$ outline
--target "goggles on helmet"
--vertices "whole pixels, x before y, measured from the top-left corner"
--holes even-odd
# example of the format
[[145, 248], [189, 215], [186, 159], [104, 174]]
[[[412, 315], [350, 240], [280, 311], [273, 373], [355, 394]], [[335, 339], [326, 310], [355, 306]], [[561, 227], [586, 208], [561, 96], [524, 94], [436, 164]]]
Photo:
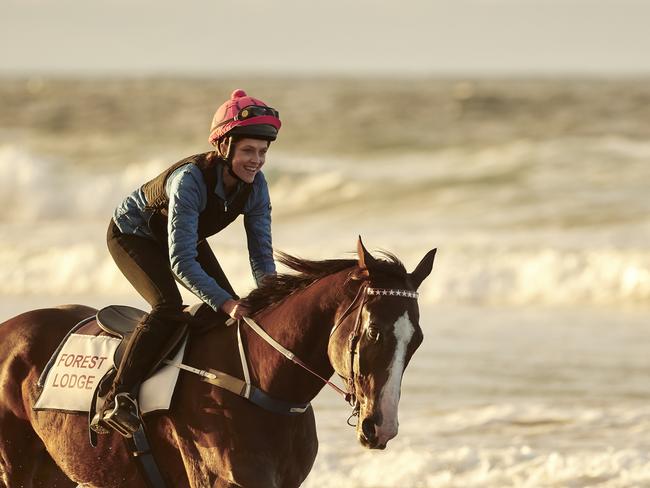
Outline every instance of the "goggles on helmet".
[[253, 105], [249, 105], [239, 110], [239, 111], [233, 118], [225, 120], [220, 123], [214, 127], [219, 127], [224, 125], [233, 121], [241, 121], [246, 120], [253, 117], [270, 116], [277, 118], [279, 118], [279, 112], [272, 108], [267, 106]]
[[266, 116], [270, 116], [274, 117], [279, 118], [279, 112], [271, 107], [265, 106], [254, 105], [250, 105], [243, 108], [237, 113], [233, 119], [238, 121], [245, 120], [252, 117]]

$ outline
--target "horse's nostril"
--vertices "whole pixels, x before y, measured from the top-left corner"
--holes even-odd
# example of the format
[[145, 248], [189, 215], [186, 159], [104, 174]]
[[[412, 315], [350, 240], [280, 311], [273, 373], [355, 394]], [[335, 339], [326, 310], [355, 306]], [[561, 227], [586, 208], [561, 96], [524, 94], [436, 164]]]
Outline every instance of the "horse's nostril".
[[375, 438], [376, 434], [375, 427], [375, 423], [370, 419], [367, 418], [362, 421], [362, 430], [364, 435], [368, 440], [372, 440]]

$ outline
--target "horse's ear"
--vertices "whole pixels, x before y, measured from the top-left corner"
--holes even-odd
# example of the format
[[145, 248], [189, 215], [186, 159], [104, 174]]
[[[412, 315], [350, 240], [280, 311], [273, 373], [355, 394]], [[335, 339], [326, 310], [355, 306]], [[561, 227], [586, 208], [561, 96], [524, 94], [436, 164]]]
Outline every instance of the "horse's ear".
[[437, 248], [428, 252], [425, 256], [417, 266], [415, 270], [409, 275], [412, 285], [417, 289], [425, 278], [431, 273], [434, 260], [437, 250]]
[[376, 263], [376, 259], [370, 254], [364, 246], [360, 235], [357, 242], [358, 264], [360, 269], [365, 271], [367, 278], [368, 272], [368, 268], [370, 268]]
[[367, 268], [357, 268], [350, 274], [350, 278], [354, 280], [361, 281], [367, 280], [370, 276], [369, 272]]

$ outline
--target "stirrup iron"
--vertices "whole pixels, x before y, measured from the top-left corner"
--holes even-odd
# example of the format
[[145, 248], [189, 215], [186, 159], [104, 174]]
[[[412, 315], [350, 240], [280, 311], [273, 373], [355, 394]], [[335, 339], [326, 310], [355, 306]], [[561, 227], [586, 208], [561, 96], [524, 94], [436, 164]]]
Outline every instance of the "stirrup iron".
[[108, 425], [124, 437], [131, 438], [134, 432], [138, 430], [141, 424], [141, 420], [137, 401], [131, 397], [128, 393], [120, 393], [115, 396], [114, 402], [115, 404], [112, 409], [106, 411], [101, 421]]
[[[96, 434], [104, 435], [110, 433], [110, 429], [108, 429], [106, 425], [100, 417], [100, 413], [96, 413], [91, 420], [89, 424], [89, 429]], [[91, 444], [94, 448], [96, 445], [96, 436], [91, 434]]]

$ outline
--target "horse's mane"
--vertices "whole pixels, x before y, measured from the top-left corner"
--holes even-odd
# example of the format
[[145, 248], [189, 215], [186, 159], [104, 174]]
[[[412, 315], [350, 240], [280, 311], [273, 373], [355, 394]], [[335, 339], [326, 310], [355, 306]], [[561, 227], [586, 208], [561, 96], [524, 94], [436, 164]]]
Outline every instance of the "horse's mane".
[[[282, 264], [297, 272], [297, 274], [281, 274], [266, 276], [258, 288], [254, 290], [244, 299], [251, 313], [253, 314], [278, 303], [293, 293], [304, 289], [316, 281], [330, 275], [358, 265], [358, 259], [334, 259], [315, 261], [304, 259], [281, 252], [276, 252], [276, 260]], [[398, 258], [389, 252], [380, 252], [386, 259], [377, 259], [372, 269], [373, 274], [377, 273], [402, 276], [407, 275], [404, 266]]]

